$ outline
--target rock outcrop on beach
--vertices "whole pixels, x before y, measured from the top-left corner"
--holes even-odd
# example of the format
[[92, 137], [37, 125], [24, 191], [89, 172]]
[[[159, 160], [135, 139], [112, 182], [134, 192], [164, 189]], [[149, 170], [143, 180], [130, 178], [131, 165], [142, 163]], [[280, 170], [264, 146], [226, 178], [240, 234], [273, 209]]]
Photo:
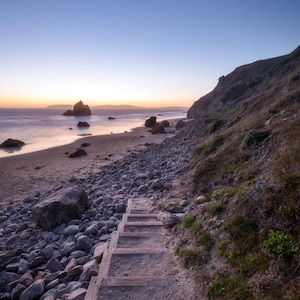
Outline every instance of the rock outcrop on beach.
[[63, 223], [66, 223], [73, 219], [81, 218], [82, 213], [88, 208], [89, 204], [88, 197], [86, 193], [83, 189], [74, 188], [70, 188], [66, 190], [64, 189], [59, 191], [55, 194], [47, 198], [35, 205], [32, 209], [32, 215], [35, 222], [38, 226], [46, 229], [50, 229], [60, 225]]
[[145, 123], [145, 127], [150, 127], [150, 128], [155, 126], [157, 124], [157, 120], [156, 122], [157, 118], [154, 116], [149, 117], [151, 118], [146, 119]]
[[80, 100], [79, 102], [75, 104], [73, 110], [68, 110], [62, 115], [67, 116], [89, 116], [91, 115], [91, 111], [88, 105], [82, 104], [84, 103]]
[[22, 141], [15, 139], [10, 139], [12, 138], [8, 139], [1, 144], [0, 143], [0, 148], [13, 148], [11, 147], [19, 148], [25, 145], [26, 144]]
[[87, 152], [83, 149], [80, 148], [78, 149], [70, 154], [69, 153], [69, 158], [74, 158], [83, 156], [87, 155]]

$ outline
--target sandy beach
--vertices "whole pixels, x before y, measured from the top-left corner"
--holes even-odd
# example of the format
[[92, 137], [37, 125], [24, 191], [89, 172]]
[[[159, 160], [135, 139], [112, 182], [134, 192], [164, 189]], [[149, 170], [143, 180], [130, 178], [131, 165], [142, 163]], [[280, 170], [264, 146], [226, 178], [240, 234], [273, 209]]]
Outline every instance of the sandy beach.
[[[141, 149], [148, 143], [161, 143], [165, 138], [170, 137], [170, 134], [158, 134], [154, 135], [148, 132], [150, 128], [140, 127], [124, 133], [96, 136], [92, 136], [79, 139], [73, 143], [27, 154], [13, 156], [0, 159], [0, 209], [5, 208], [9, 204], [13, 206], [18, 206], [25, 197], [32, 197], [36, 194], [59, 188], [60, 186], [65, 185], [74, 177], [79, 179], [98, 172], [101, 167], [121, 158], [130, 152]], [[84, 143], [90, 143], [88, 147], [84, 148], [88, 155], [76, 158], [69, 158], [68, 155], [80, 147]], [[170, 125], [174, 125], [176, 121], [172, 120]]]

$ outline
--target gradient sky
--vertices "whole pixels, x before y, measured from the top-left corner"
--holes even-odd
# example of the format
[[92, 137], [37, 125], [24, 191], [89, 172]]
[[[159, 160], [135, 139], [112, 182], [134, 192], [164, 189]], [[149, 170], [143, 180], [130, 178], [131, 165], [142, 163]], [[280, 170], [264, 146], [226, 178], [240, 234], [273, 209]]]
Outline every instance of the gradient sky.
[[232, 0], [95, 0], [25, 0], [0, 0], [0, 107], [29, 106], [43, 107], [53, 104], [73, 104], [81, 99], [89, 105], [116, 104], [129, 104], [143, 106], [190, 106], [193, 102], [213, 89], [222, 75], [226, 75], [241, 65], [290, 53], [300, 44], [300, 1], [292, 0], [254, 0], [250, 1]]

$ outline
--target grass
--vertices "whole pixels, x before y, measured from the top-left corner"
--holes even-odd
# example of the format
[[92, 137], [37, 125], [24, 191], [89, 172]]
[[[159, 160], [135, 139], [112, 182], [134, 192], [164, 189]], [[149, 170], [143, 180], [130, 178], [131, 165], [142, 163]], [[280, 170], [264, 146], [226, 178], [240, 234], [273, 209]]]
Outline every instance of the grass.
[[206, 256], [201, 250], [185, 249], [179, 253], [179, 255], [182, 259], [185, 267], [188, 268], [192, 268], [197, 270], [201, 269], [202, 265], [207, 261]]
[[240, 250], [248, 249], [247, 248], [252, 246], [255, 242], [256, 238], [256, 229], [257, 231], [256, 225], [253, 220], [247, 217], [237, 214], [230, 219], [228, 223], [224, 225], [224, 230], [226, 230], [231, 236], [234, 242], [242, 248]]
[[251, 129], [251, 130], [247, 132], [242, 142], [241, 147], [244, 151], [244, 149], [254, 148], [255, 149], [260, 147], [263, 143], [263, 142], [270, 134], [268, 131]]
[[227, 273], [219, 273], [216, 279], [213, 279], [208, 289], [208, 294], [211, 300], [211, 297], [216, 298], [220, 298], [226, 300], [247, 300], [254, 299], [253, 295], [250, 289], [247, 285], [245, 281], [231, 276]]
[[185, 216], [183, 220], [182, 224], [184, 228], [188, 228], [192, 226], [195, 222], [196, 219], [195, 216], [191, 215], [187, 215], [189, 216]]
[[216, 120], [213, 124], [211, 129], [211, 133], [213, 133], [217, 131], [225, 124], [226, 124], [226, 121], [222, 119], [220, 119]]
[[224, 205], [221, 203], [218, 203], [211, 205], [209, 209], [210, 213], [213, 215], [217, 215], [224, 211], [225, 209]]
[[217, 151], [218, 148], [222, 145], [224, 141], [224, 137], [221, 135], [217, 135], [219, 136], [214, 137], [210, 140], [202, 143], [197, 146], [194, 150], [194, 155], [197, 155], [201, 157], [201, 158], [205, 158], [211, 154]]

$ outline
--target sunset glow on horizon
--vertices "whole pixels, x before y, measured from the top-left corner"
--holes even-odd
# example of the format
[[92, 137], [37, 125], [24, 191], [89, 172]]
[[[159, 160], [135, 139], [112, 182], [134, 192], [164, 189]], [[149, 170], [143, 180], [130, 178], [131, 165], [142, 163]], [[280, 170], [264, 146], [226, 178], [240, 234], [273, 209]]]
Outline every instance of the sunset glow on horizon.
[[91, 106], [125, 104], [146, 107], [176, 106], [189, 107], [202, 96], [211, 91], [216, 85], [220, 76], [226, 75], [239, 66], [258, 60], [288, 54], [300, 44], [299, 36], [300, 20], [300, 3], [290, 0], [284, 1], [254, 1], [247, 3], [236, 1], [205, 1], [193, 0], [186, 2], [174, 0], [143, 2], [135, 0], [123, 1], [70, 0], [60, 1], [0, 1], [0, 31], [1, 35], [0, 62], [0, 108], [19, 107], [44, 107], [61, 104], [73, 105], [80, 100]]

